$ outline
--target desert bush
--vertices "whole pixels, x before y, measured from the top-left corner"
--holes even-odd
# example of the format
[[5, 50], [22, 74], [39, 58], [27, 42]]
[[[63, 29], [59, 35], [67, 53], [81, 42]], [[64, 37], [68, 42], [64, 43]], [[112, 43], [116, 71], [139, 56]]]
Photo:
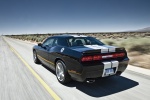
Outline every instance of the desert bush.
[[113, 45], [115, 43], [112, 41], [107, 41], [108, 46], [109, 45]]
[[150, 44], [144, 44], [142, 45], [134, 45], [129, 48], [129, 52], [137, 51], [144, 54], [145, 53], [150, 53]]
[[125, 47], [129, 52], [132, 52], [137, 51], [137, 52], [145, 54], [146, 53], [150, 53], [150, 41], [149, 40], [150, 38], [145, 38], [137, 37], [139, 38], [134, 38], [120, 39], [102, 39], [102, 42], [106, 43], [108, 45], [112, 45], [121, 47]]

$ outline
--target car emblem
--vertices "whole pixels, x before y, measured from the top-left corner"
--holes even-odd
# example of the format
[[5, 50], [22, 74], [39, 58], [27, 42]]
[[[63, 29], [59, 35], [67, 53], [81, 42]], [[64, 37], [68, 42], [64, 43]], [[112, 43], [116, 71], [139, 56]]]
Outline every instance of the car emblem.
[[62, 53], [64, 50], [64, 48], [62, 48], [61, 51]]

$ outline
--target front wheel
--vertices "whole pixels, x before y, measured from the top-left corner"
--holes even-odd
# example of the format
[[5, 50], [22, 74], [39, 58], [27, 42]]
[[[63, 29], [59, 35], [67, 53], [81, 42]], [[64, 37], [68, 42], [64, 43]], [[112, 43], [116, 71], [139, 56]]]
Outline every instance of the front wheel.
[[67, 83], [71, 81], [71, 79], [66, 69], [66, 67], [64, 63], [60, 60], [59, 59], [56, 63], [56, 76], [59, 82], [63, 84]]

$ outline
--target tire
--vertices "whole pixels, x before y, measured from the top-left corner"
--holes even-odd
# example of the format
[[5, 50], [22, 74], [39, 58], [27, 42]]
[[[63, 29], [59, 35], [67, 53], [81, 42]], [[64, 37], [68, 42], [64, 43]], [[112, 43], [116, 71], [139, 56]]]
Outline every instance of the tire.
[[71, 78], [66, 69], [66, 66], [63, 61], [59, 60], [56, 62], [56, 67], [55, 65], [56, 69], [56, 71], [55, 69], [57, 79], [61, 84], [65, 84], [70, 82], [71, 80]]
[[37, 54], [35, 50], [33, 52], [33, 59], [36, 64], [39, 64], [40, 62], [37, 56]]

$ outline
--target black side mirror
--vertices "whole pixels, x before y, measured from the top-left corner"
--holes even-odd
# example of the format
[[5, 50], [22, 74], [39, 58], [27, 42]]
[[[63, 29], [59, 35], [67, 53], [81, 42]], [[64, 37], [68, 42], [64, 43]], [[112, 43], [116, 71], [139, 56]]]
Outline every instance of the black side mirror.
[[40, 43], [38, 43], [38, 46], [42, 46], [42, 44]]

